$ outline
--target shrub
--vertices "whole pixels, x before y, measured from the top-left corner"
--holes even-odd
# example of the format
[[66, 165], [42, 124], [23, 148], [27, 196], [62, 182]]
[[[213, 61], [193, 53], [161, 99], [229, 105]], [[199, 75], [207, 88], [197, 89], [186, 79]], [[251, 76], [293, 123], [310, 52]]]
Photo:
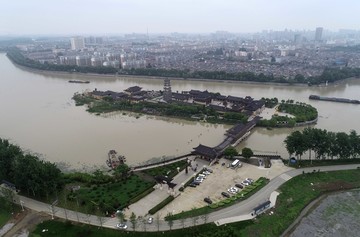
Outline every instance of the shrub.
[[169, 196], [161, 202], [151, 209], [150, 209], [148, 213], [151, 215], [155, 214], [158, 211], [164, 207], [169, 203], [174, 200], [174, 197], [173, 196]]

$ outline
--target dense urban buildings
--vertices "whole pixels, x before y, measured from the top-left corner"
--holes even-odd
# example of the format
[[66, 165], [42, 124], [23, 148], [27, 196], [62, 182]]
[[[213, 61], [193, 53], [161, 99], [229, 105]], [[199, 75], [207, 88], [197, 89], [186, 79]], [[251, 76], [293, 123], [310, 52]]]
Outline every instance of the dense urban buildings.
[[255, 74], [291, 80], [298, 76], [311, 77], [321, 75], [325, 68], [338, 67], [360, 67], [360, 56], [356, 50], [348, 50], [360, 42], [360, 32], [351, 30], [341, 30], [335, 33], [319, 27], [312, 31], [294, 31], [290, 30], [278, 31], [265, 31], [253, 34], [237, 34], [221, 31], [209, 34], [182, 34], [178, 33], [150, 35], [146, 34], [128, 34], [120, 36], [85, 36], [35, 39], [30, 43], [17, 45], [26, 57], [44, 63], [63, 65], [75, 65], [83, 67], [111, 67], [120, 70], [127, 70], [144, 68], [149, 69], [184, 70], [190, 72], [224, 72], [229, 73], [250, 72]]
[[71, 50], [80, 50], [85, 48], [85, 42], [83, 37], [74, 37], [70, 39], [71, 43]]
[[322, 40], [322, 36], [323, 28], [321, 27], [317, 27], [315, 33], [315, 41], [319, 42], [320, 41]]

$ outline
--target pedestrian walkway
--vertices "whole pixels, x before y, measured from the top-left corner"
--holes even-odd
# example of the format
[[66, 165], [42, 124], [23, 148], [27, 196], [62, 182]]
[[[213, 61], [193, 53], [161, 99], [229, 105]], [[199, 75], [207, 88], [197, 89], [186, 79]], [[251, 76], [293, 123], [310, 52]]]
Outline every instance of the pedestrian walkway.
[[285, 173], [281, 174], [280, 177], [286, 181], [290, 180], [292, 177], [289, 175]]
[[255, 218], [255, 216], [254, 216], [249, 213], [250, 214], [248, 214], [237, 216], [226, 218], [221, 219], [214, 222], [217, 226], [218, 226], [230, 223], [238, 222], [248, 220]]

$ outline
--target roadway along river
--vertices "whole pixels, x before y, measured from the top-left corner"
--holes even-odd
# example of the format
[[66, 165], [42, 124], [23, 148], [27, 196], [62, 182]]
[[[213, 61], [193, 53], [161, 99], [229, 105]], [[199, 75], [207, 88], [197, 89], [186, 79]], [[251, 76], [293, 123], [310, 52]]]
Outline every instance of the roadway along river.
[[[138, 85], [146, 90], [161, 90], [163, 86], [163, 79], [120, 77], [107, 77], [79, 75], [64, 75], [49, 73], [42, 73], [26, 71], [15, 66], [8, 60], [5, 54], [0, 54], [0, 105], [1, 109], [0, 118], [0, 137], [9, 139], [14, 143], [31, 152], [40, 154], [46, 159], [53, 162], [64, 162], [74, 168], [100, 166], [104, 165], [108, 150], [113, 149], [126, 156], [129, 164], [135, 164], [157, 157], [185, 154], [200, 143], [211, 146], [216, 145], [221, 142], [224, 137], [224, 133], [229, 126], [208, 124], [148, 116], [142, 116], [138, 118], [120, 113], [112, 113], [105, 116], [97, 116], [86, 112], [84, 107], [76, 107], [71, 99], [74, 93], [92, 89], [121, 91], [131, 86]], [[318, 109], [320, 117], [316, 127], [336, 131], [349, 132], [352, 128], [360, 132], [360, 125], [358, 121], [360, 114], [360, 105], [345, 104], [319, 101], [308, 101], [308, 95], [314, 94], [355, 99], [360, 99], [360, 80], [350, 79], [335, 85], [324, 87], [279, 86], [274, 85], [178, 80], [171, 81], [173, 91], [180, 91], [193, 89], [219, 92], [225, 95], [244, 96], [249, 95], [257, 99], [264, 97], [277, 97], [281, 99], [292, 99], [312, 104]], [[293, 129], [279, 129], [269, 130], [261, 128], [256, 128], [248, 139], [238, 146], [239, 151], [244, 145], [251, 148], [257, 152], [272, 152], [287, 156], [283, 141], [286, 136]], [[82, 80], [90, 80], [90, 84], [67, 83], [69, 79]]]

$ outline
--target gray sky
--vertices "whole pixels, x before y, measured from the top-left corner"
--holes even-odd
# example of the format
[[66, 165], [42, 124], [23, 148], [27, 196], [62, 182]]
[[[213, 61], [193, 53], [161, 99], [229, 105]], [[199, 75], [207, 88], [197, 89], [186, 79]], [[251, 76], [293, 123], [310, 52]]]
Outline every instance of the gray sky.
[[330, 30], [347, 29], [359, 29], [360, 23], [360, 0], [354, 0], [0, 0], [0, 35], [9, 34], [25, 35], [30, 34], [95, 34], [146, 33], [147, 27], [150, 33], [180, 32], [185, 33], [206, 33], [221, 30], [232, 32], [257, 32], [265, 29], [282, 30], [286, 28], [297, 30], [309, 29], [314, 30], [318, 25]]

